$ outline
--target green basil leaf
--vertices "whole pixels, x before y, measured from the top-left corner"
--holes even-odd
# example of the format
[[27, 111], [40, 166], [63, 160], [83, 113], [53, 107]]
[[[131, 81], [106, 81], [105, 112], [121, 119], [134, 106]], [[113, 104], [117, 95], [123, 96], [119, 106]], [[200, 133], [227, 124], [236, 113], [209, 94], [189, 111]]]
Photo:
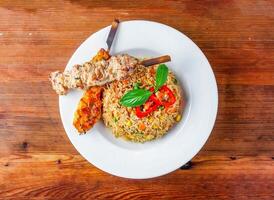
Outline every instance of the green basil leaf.
[[156, 80], [155, 91], [157, 92], [159, 88], [161, 88], [163, 86], [167, 79], [168, 73], [168, 67], [164, 64], [160, 64], [157, 69], [156, 76]]
[[126, 93], [120, 100], [120, 104], [127, 107], [134, 107], [139, 106], [145, 103], [151, 95], [153, 93], [149, 91], [144, 89], [135, 89]]

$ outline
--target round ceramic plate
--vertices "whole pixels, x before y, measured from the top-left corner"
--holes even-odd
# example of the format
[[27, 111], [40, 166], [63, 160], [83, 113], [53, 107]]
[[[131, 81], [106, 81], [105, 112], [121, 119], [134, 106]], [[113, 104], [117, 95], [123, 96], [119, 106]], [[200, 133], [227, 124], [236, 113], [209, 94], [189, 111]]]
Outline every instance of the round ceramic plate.
[[[110, 129], [106, 128], [102, 121], [98, 123], [85, 135], [79, 136], [72, 124], [73, 120], [73, 115], [79, 101], [82, 96], [83, 92], [78, 90], [70, 92], [67, 96], [60, 96], [59, 101], [61, 118], [66, 132], [71, 142], [83, 157], [95, 166], [104, 171], [117, 176], [138, 179], [151, 178], [166, 174], [177, 169], [193, 158], [203, 146], [209, 136], [214, 124], [217, 112], [218, 96], [216, 82], [212, 69], [207, 59], [200, 49], [190, 39], [180, 32], [166, 25], [149, 21], [136, 21], [128, 21], [120, 23], [111, 51], [111, 55], [122, 53], [126, 53], [138, 57], [151, 57], [169, 54], [172, 60], [166, 64], [175, 74], [184, 90], [185, 96], [186, 106], [184, 110], [182, 119], [175, 127], [171, 129], [167, 135], [160, 139], [144, 143], [134, 143], [117, 138], [113, 136]], [[74, 64], [81, 64], [93, 57], [100, 48], [108, 48], [105, 43], [110, 27], [110, 25], [93, 34], [85, 41], [80, 46], [73, 55], [66, 66], [66, 70], [71, 69]]]

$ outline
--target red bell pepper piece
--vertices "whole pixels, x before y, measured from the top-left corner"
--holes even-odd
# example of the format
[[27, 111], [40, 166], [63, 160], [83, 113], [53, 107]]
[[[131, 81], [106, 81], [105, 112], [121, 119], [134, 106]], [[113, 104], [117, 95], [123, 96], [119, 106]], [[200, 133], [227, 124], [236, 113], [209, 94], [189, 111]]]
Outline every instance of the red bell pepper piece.
[[[142, 118], [147, 116], [154, 111], [157, 110], [158, 107], [162, 105], [166, 108], [170, 106], [176, 102], [176, 100], [175, 96], [171, 90], [165, 85], [160, 88], [159, 92], [164, 93], [168, 95], [168, 99], [167, 101], [159, 100], [154, 93], [149, 98], [147, 102], [146, 102], [144, 106], [145, 108], [147, 104], [148, 106], [148, 108], [147, 109], [143, 111], [141, 108], [141, 106], [136, 107], [136, 113], [137, 117]], [[153, 87], [149, 89], [152, 92], [154, 92], [154, 88]]]
[[168, 95], [168, 100], [166, 101], [162, 101], [164, 100], [160, 99], [161, 105], [162, 105], [166, 108], [174, 104], [176, 101], [175, 94], [174, 96], [173, 92], [165, 85], [161, 87], [159, 91], [159, 92], [164, 93]]
[[[141, 106], [136, 107], [136, 113], [137, 117], [142, 118], [147, 116], [158, 108], [161, 104], [161, 103], [157, 98], [155, 94], [152, 94], [149, 98], [147, 102], [146, 101], [145, 105], [152, 104], [146, 109], [148, 110], [143, 111], [141, 110]], [[149, 89], [152, 93], [154, 90], [153, 86], [152, 88]]]

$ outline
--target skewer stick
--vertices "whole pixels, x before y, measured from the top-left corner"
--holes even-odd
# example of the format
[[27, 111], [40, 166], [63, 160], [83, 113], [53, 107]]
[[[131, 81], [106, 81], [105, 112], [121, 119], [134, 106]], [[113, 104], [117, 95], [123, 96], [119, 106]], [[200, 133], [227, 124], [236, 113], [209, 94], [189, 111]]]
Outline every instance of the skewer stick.
[[107, 51], [109, 52], [113, 41], [117, 30], [118, 29], [119, 21], [120, 20], [116, 19], [112, 22], [112, 25], [109, 33], [107, 39], [106, 44], [107, 42], [108, 47]]
[[171, 59], [169, 55], [166, 55], [162, 56], [154, 58], [141, 61], [141, 63], [139, 64], [146, 66], [146, 67], [151, 66], [157, 64], [163, 63], [171, 61]]

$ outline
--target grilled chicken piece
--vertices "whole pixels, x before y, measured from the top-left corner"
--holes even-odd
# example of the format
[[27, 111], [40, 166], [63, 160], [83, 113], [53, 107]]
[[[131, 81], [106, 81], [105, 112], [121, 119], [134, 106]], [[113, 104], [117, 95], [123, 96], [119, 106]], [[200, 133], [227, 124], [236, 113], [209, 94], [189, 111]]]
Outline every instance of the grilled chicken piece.
[[74, 114], [74, 117], [73, 124], [80, 134], [87, 133], [85, 132], [92, 128], [97, 121], [101, 118], [102, 112], [102, 102], [101, 98], [103, 89], [103, 87], [99, 86], [93, 86], [85, 92], [83, 96], [78, 104], [77, 109]]
[[103, 60], [107, 60], [111, 57], [108, 51], [107, 51], [103, 48], [102, 48], [97, 52], [96, 56], [93, 57], [91, 61], [93, 62], [97, 62]]
[[114, 56], [112, 56], [107, 60], [99, 58], [105, 58], [108, 56], [105, 51], [100, 54], [97, 58], [92, 59], [92, 61], [87, 62], [82, 65], [77, 65], [73, 66], [72, 70], [70, 70], [63, 72], [58, 71], [50, 73], [50, 80], [52, 84], [53, 89], [55, 90], [57, 94], [62, 95], [66, 94], [70, 88], [71, 89], [76, 88], [87, 89], [91, 86], [100, 86], [115, 80], [120, 80], [124, 78], [134, 72], [135, 67], [138, 63], [138, 59], [135, 58], [126, 54]]
[[[96, 122], [101, 118], [102, 103], [101, 99], [103, 88], [102, 86], [94, 86], [92, 87], [91, 87], [85, 92], [83, 96], [79, 102], [76, 110], [74, 114], [73, 124], [80, 134], [84, 133], [93, 127]], [[110, 57], [109, 52], [103, 49], [100, 49], [97, 53], [92, 59], [93, 62], [97, 62], [103, 60], [108, 60]]]

